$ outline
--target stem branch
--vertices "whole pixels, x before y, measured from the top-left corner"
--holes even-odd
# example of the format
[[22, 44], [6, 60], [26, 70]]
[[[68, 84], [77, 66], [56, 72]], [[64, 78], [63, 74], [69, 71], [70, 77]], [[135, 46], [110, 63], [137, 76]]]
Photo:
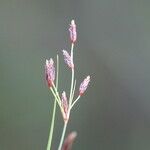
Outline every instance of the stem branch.
[[72, 104], [70, 108], [71, 111], [72, 108], [79, 99], [80, 98], [80, 94]]
[[[73, 90], [74, 78], [74, 68], [72, 68], [72, 72], [71, 83], [70, 93], [69, 102], [69, 108], [71, 105], [73, 97], [72, 96], [73, 92], [72, 94]], [[71, 48], [71, 58], [73, 63], [74, 63], [73, 60], [73, 55], [74, 43], [72, 43]]]
[[67, 126], [67, 122], [64, 122], [64, 125], [61, 138], [60, 143], [58, 149], [59, 150], [61, 150], [64, 139], [65, 134]]
[[[56, 109], [56, 104], [58, 101], [57, 97], [56, 97], [55, 93], [52, 94], [55, 96], [55, 97], [53, 109], [52, 119], [51, 124], [49, 136], [47, 147], [47, 150], [50, 150], [51, 148], [52, 141], [54, 128], [55, 123]], [[57, 54], [57, 69], [56, 84], [56, 88], [58, 88], [58, 82], [59, 68], [59, 58]], [[53, 89], [51, 87], [51, 91], [54, 92]]]

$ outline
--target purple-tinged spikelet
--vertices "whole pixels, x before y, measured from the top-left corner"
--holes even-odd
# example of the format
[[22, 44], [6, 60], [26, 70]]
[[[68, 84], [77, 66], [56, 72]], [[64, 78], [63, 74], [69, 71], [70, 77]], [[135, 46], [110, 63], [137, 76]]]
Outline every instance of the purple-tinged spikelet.
[[75, 132], [71, 132], [66, 138], [64, 142], [63, 146], [61, 150], [71, 150], [72, 146], [73, 143], [77, 135], [77, 133]]
[[51, 60], [46, 60], [45, 69], [46, 80], [49, 88], [50, 86], [51, 88], [53, 81], [54, 83], [55, 77], [55, 71], [54, 62], [52, 58], [49, 59]]
[[63, 91], [61, 99], [61, 103], [63, 110], [62, 114], [65, 122], [66, 121], [68, 120], [68, 103], [66, 93], [67, 92]]
[[90, 80], [90, 76], [87, 76], [80, 85], [79, 90], [79, 95], [81, 96], [86, 90], [89, 84]]
[[74, 68], [73, 60], [72, 59], [68, 52], [66, 50], [62, 50], [64, 57], [64, 59], [65, 63], [69, 66], [67, 67]]
[[77, 39], [76, 25], [74, 20], [72, 20], [70, 26], [69, 30], [70, 34], [70, 39], [72, 43], [75, 43]]

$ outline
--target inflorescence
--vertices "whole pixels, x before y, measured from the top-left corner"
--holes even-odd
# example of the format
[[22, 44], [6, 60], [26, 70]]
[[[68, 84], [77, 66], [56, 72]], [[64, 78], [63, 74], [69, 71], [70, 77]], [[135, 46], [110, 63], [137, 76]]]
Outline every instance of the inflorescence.
[[[55, 68], [53, 59], [51, 58], [48, 60], [46, 60], [45, 67], [45, 75], [47, 84], [53, 95], [61, 111], [63, 118], [64, 122], [64, 126], [62, 135], [60, 143], [58, 150], [61, 150], [62, 148], [62, 144], [64, 140], [64, 138], [65, 132], [70, 115], [70, 112], [73, 107], [80, 98], [83, 95], [87, 88], [89, 84], [90, 80], [90, 76], [88, 75], [81, 83], [78, 90], [78, 94], [77, 98], [74, 98], [74, 94], [76, 89], [76, 81], [74, 75], [74, 71], [75, 67], [73, 59], [73, 55], [74, 45], [75, 44], [77, 40], [77, 36], [76, 25], [74, 20], [72, 20], [69, 29], [71, 45], [71, 51], [69, 52], [65, 51], [67, 50], [62, 50], [63, 56], [64, 56], [64, 60], [67, 65], [71, 70], [71, 79], [70, 92], [67, 97], [67, 95], [65, 91], [62, 92], [61, 97], [58, 91], [58, 65], [59, 67], [58, 56], [57, 59], [57, 70], [55, 74]], [[48, 145], [47, 150], [50, 150], [51, 146], [49, 146]], [[73, 137], [76, 137], [76, 135], [74, 132]], [[70, 139], [72, 138], [67, 138]], [[67, 143], [66, 141], [65, 144]], [[55, 81], [56, 79], [56, 83]], [[71, 135], [70, 137], [72, 137]]]

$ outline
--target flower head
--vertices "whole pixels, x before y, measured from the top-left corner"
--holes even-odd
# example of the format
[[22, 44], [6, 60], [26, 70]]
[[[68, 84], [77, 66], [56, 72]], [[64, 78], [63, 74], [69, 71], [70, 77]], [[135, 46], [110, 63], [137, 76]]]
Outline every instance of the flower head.
[[73, 60], [72, 59], [68, 52], [66, 50], [62, 50], [64, 57], [65, 63], [69, 66], [67, 67], [74, 68]]
[[74, 20], [72, 20], [70, 26], [69, 30], [70, 34], [70, 39], [72, 43], [75, 43], [77, 39], [76, 25]]
[[50, 86], [51, 88], [53, 81], [54, 83], [55, 77], [55, 71], [54, 62], [52, 58], [49, 59], [51, 60], [46, 60], [45, 69], [46, 80], [49, 88]]
[[79, 95], [81, 96], [86, 90], [89, 84], [90, 80], [90, 76], [87, 76], [80, 85], [79, 90]]
[[62, 114], [65, 122], [66, 121], [68, 120], [68, 103], [66, 93], [67, 92], [63, 91], [61, 99], [61, 103], [63, 110]]

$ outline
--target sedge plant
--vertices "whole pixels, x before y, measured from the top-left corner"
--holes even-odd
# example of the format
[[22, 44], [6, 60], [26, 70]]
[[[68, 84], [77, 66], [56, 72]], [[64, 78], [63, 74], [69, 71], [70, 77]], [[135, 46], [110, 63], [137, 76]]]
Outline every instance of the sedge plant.
[[[70, 88], [70, 92], [68, 95], [64, 90], [60, 96], [60, 94], [58, 89], [59, 73], [59, 58], [58, 54], [57, 57], [56, 70], [55, 67], [54, 62], [52, 58], [51, 58], [48, 60], [46, 60], [45, 67], [45, 74], [48, 87], [53, 95], [54, 96], [54, 100], [53, 111], [52, 116], [50, 129], [47, 147], [47, 150], [51, 150], [52, 144], [53, 135], [55, 123], [56, 109], [57, 105], [58, 106], [62, 114], [64, 125], [63, 127], [59, 145], [58, 148], [58, 150], [67, 150], [71, 149], [71, 147], [72, 143], [76, 136], [76, 132], [74, 132], [70, 133], [64, 142], [64, 137], [65, 137], [66, 130], [70, 116], [70, 113], [72, 109], [86, 90], [89, 84], [90, 80], [90, 76], [87, 76], [81, 83], [78, 89], [78, 95], [76, 98], [74, 95], [76, 88], [76, 80], [74, 74], [75, 76], [75, 67], [73, 58], [74, 50], [74, 46], [77, 40], [77, 36], [76, 25], [74, 20], [72, 20], [69, 28], [71, 47], [70, 52], [66, 51], [67, 50], [62, 50], [62, 53], [64, 57], [64, 61], [71, 71], [71, 79]], [[64, 143], [64, 145], [63, 146], [63, 141]], [[55, 73], [56, 71], [56, 75]]]

